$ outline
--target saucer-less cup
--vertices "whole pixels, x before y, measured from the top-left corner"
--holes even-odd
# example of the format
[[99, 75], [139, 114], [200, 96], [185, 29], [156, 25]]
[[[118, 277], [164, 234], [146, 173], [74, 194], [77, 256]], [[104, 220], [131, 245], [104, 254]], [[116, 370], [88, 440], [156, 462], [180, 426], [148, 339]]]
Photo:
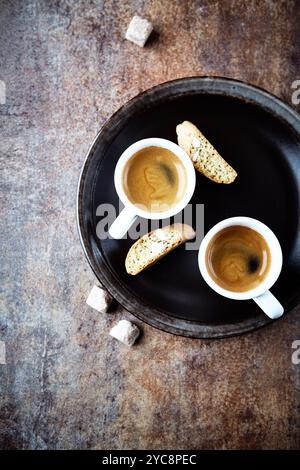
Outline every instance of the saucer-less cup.
[[[200, 246], [198, 258], [199, 268], [202, 275], [207, 284], [216, 292], [221, 295], [228, 298], [238, 300], [244, 300], [253, 299], [264, 312], [268, 316], [272, 319], [276, 319], [282, 315], [284, 311], [283, 307], [275, 297], [269, 290], [278, 278], [282, 268], [282, 251], [278, 240], [274, 233], [263, 223], [255, 219], [247, 217], [234, 217], [223, 220], [210, 229], [204, 238]], [[259, 233], [265, 240], [269, 247], [271, 258], [271, 262], [269, 270], [266, 277], [258, 286], [253, 289], [241, 292], [234, 292], [220, 287], [212, 278], [207, 270], [206, 261], [206, 251], [211, 240], [218, 232], [228, 227], [238, 225], [248, 227]]]
[[[125, 207], [110, 227], [109, 233], [112, 238], [121, 239], [127, 232], [138, 216], [148, 219], [165, 219], [173, 216], [183, 210], [190, 200], [194, 192], [196, 180], [194, 166], [185, 151], [176, 144], [168, 140], [160, 138], [148, 138], [136, 142], [129, 147], [123, 152], [118, 161], [115, 169], [114, 180], [115, 187], [118, 195]], [[127, 162], [133, 155], [142, 149], [153, 146], [167, 149], [174, 153], [181, 161], [185, 169], [187, 179], [186, 190], [180, 201], [169, 209], [161, 212], [149, 212], [136, 205], [129, 200], [124, 190], [123, 181], [124, 170]]]

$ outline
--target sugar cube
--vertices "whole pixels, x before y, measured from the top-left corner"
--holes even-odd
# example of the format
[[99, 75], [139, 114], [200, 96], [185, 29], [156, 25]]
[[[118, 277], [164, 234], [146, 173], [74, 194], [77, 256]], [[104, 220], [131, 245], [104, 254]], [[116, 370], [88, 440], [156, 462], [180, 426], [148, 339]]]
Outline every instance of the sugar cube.
[[141, 47], [145, 47], [144, 46], [151, 33], [153, 29], [152, 23], [146, 19], [143, 18], [137, 15], [135, 15], [132, 19], [128, 27], [126, 34], [126, 39], [136, 44]]
[[108, 292], [100, 287], [95, 285], [92, 289], [87, 299], [86, 303], [91, 307], [99, 312], [103, 313], [107, 312], [108, 309], [113, 299]]
[[125, 344], [129, 346], [131, 346], [134, 344], [140, 333], [140, 331], [138, 327], [134, 324], [127, 320], [121, 320], [110, 330], [109, 334], [113, 337]]

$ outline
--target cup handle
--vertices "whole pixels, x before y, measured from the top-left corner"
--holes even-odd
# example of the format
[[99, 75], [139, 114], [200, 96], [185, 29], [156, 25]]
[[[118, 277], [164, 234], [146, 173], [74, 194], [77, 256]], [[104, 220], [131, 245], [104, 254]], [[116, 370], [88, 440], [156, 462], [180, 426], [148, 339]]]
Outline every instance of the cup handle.
[[137, 218], [137, 216], [130, 208], [124, 207], [109, 229], [109, 234], [112, 238], [117, 239], [121, 239], [127, 232], [131, 226]]
[[266, 292], [259, 296], [252, 299], [256, 302], [256, 303], [264, 312], [264, 313], [272, 319], [276, 319], [280, 317], [284, 312], [284, 308], [276, 298], [270, 291], [266, 291]]

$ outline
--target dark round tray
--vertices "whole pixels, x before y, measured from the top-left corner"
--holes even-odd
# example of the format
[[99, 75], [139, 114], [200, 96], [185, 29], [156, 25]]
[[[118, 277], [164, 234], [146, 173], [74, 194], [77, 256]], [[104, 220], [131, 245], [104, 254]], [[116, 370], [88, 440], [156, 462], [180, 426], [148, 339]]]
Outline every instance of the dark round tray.
[[277, 98], [262, 90], [238, 81], [214, 77], [192, 77], [164, 83], [142, 93], [120, 108], [104, 125], [92, 145], [85, 160], [79, 181], [77, 205], [77, 220], [82, 245], [90, 265], [98, 279], [110, 292], [120, 304], [140, 319], [167, 332], [191, 337], [206, 338], [219, 338], [243, 333], [267, 324], [271, 321], [257, 306], [253, 301], [237, 301], [226, 299], [212, 291], [202, 279], [198, 268], [196, 251], [186, 251], [183, 246], [177, 249], [151, 268], [136, 276], [129, 276], [125, 271], [124, 260], [133, 240], [99, 240], [96, 234], [96, 226], [99, 221], [95, 211], [99, 204], [112, 203], [118, 210], [119, 204], [113, 181], [114, 169], [120, 154], [133, 142], [148, 137], [163, 137], [176, 142], [175, 126], [184, 120], [189, 120], [196, 124], [238, 172], [236, 183], [229, 185], [217, 185], [197, 172], [197, 181], [192, 203], [205, 203], [205, 233], [215, 224], [224, 218], [241, 215], [257, 218], [268, 225], [277, 235], [282, 246], [284, 261], [282, 272], [272, 291], [284, 306], [286, 313], [296, 305], [300, 292], [300, 242], [299, 223], [300, 167], [300, 116]]

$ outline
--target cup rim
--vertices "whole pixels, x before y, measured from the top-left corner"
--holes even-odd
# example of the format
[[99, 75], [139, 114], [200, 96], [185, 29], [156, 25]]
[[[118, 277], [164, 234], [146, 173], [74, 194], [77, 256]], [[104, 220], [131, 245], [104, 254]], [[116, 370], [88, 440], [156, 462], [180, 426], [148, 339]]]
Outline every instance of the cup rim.
[[[279, 277], [282, 267], [283, 258], [280, 244], [275, 234], [269, 227], [259, 220], [250, 217], [242, 216], [237, 216], [222, 220], [211, 228], [204, 237], [201, 243], [198, 254], [198, 265], [203, 278], [212, 289], [219, 294], [225, 297], [236, 300], [248, 300], [259, 296], [271, 288]], [[223, 229], [231, 226], [235, 226], [240, 225], [245, 226], [257, 231], [261, 235], [263, 236], [269, 246], [271, 257], [271, 263], [268, 274], [263, 282], [258, 286], [253, 289], [241, 292], [236, 292], [225, 289], [219, 286], [212, 278], [207, 270], [205, 256], [208, 245], [213, 236]]]
[[[173, 142], [166, 139], [153, 137], [139, 140], [135, 142], [125, 149], [119, 158], [114, 173], [114, 183], [116, 191], [120, 199], [126, 208], [130, 208], [134, 214], [147, 219], [165, 219], [173, 216], [183, 210], [189, 202], [193, 195], [195, 189], [196, 181], [195, 169], [192, 162], [186, 152], [178, 145]], [[184, 165], [187, 175], [187, 188], [185, 194], [179, 202], [169, 210], [160, 212], [155, 212], [145, 211], [131, 202], [128, 198], [123, 188], [122, 181], [122, 176], [124, 168], [128, 160], [136, 153], [140, 150], [151, 146], [164, 148], [173, 152], [180, 160]]]

